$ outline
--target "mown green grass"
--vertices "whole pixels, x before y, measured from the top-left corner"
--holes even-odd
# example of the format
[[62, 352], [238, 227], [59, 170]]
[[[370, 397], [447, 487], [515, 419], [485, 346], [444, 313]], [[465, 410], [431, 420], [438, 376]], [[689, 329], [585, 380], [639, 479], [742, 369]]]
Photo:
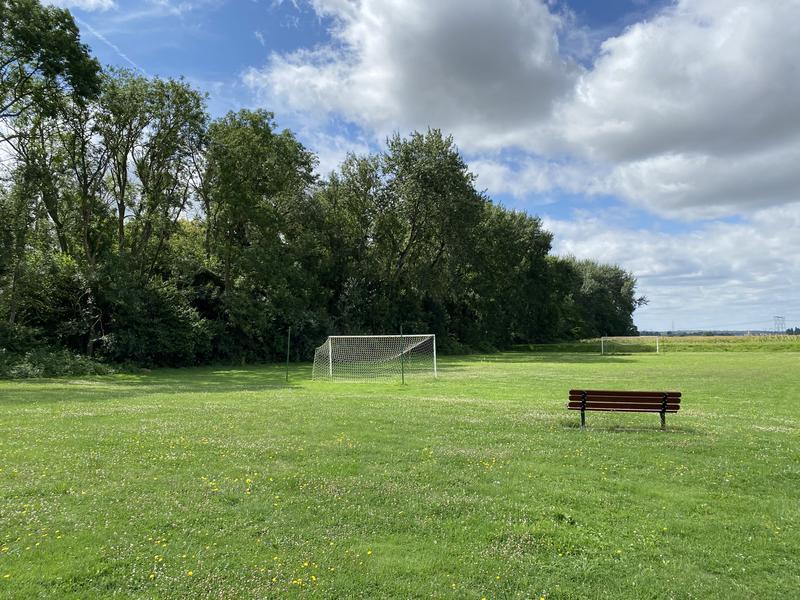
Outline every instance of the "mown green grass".
[[[10, 598], [147, 598], [424, 597], [451, 598], [790, 598], [800, 589], [800, 495], [800, 353], [740, 353], [615, 356], [516, 353], [442, 360], [439, 381], [369, 384], [310, 382], [310, 365], [294, 366], [288, 387], [279, 367], [169, 370], [88, 379], [0, 382], [0, 596]], [[657, 415], [589, 414], [587, 431], [578, 430], [578, 414], [564, 409], [568, 388], [573, 387], [678, 389], [684, 393], [684, 410], [667, 418], [668, 432], [659, 431]]]

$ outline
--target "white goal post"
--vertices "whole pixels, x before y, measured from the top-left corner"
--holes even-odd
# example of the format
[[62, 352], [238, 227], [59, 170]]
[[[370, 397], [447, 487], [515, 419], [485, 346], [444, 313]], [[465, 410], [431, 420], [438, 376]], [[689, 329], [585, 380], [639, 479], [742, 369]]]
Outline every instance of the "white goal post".
[[315, 350], [313, 369], [313, 379], [366, 380], [380, 378], [395, 378], [402, 381], [407, 377], [429, 376], [438, 377], [435, 334], [416, 334], [414, 335], [381, 335], [331, 336]]
[[660, 353], [660, 336], [605, 336], [600, 338], [600, 346], [601, 354], [644, 352], [651, 352]]

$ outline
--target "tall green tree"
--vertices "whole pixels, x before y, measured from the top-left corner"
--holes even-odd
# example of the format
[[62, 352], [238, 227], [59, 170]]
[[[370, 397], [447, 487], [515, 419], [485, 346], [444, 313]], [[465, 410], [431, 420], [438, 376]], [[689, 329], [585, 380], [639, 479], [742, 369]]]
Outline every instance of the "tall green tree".
[[68, 94], [77, 100], [94, 97], [99, 90], [99, 63], [89, 55], [87, 47], [81, 43], [78, 29], [69, 11], [49, 6], [45, 7], [37, 0], [0, 0], [0, 123], [9, 118], [16, 117], [35, 106], [38, 110], [53, 113], [57, 110], [61, 97]]
[[208, 248], [211, 264], [220, 268], [223, 308], [229, 338], [225, 341], [230, 353], [259, 354], [277, 348], [288, 320], [299, 319], [313, 288], [303, 267], [304, 248], [296, 240], [302, 237], [309, 189], [314, 183], [315, 157], [302, 146], [288, 130], [277, 131], [272, 113], [243, 110], [212, 122], [209, 128], [203, 191], [209, 229]]

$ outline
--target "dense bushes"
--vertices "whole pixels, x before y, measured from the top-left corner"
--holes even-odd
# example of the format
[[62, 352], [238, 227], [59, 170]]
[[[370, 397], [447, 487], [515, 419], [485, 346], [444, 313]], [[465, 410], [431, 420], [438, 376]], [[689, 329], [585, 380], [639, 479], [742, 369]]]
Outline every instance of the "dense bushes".
[[113, 373], [114, 369], [108, 365], [86, 356], [66, 350], [52, 350], [40, 348], [22, 353], [12, 353], [0, 347], [0, 377], [9, 378], [36, 378], [40, 377], [102, 375]]
[[131, 362], [138, 365], [149, 366], [161, 365], [172, 366], [191, 365], [210, 355], [211, 329], [208, 321], [202, 319], [195, 309], [189, 305], [184, 293], [178, 290], [172, 282], [156, 283], [150, 282], [140, 288], [124, 287], [117, 288], [108, 306], [108, 333], [102, 337], [99, 352], [113, 362]]

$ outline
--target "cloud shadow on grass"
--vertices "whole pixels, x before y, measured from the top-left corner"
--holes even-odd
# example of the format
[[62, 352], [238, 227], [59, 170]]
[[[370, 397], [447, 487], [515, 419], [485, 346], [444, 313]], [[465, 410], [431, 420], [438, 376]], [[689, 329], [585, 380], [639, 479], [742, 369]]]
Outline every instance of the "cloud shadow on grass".
[[72, 377], [20, 380], [15, 380], [4, 391], [4, 398], [0, 399], [0, 404], [46, 404], [67, 401], [89, 402], [159, 394], [219, 392], [254, 392], [297, 387], [309, 378], [302, 367], [295, 366], [290, 369], [289, 383], [285, 379], [285, 371], [276, 365], [248, 367], [211, 367], [176, 369], [160, 369], [147, 372], [78, 378]]

